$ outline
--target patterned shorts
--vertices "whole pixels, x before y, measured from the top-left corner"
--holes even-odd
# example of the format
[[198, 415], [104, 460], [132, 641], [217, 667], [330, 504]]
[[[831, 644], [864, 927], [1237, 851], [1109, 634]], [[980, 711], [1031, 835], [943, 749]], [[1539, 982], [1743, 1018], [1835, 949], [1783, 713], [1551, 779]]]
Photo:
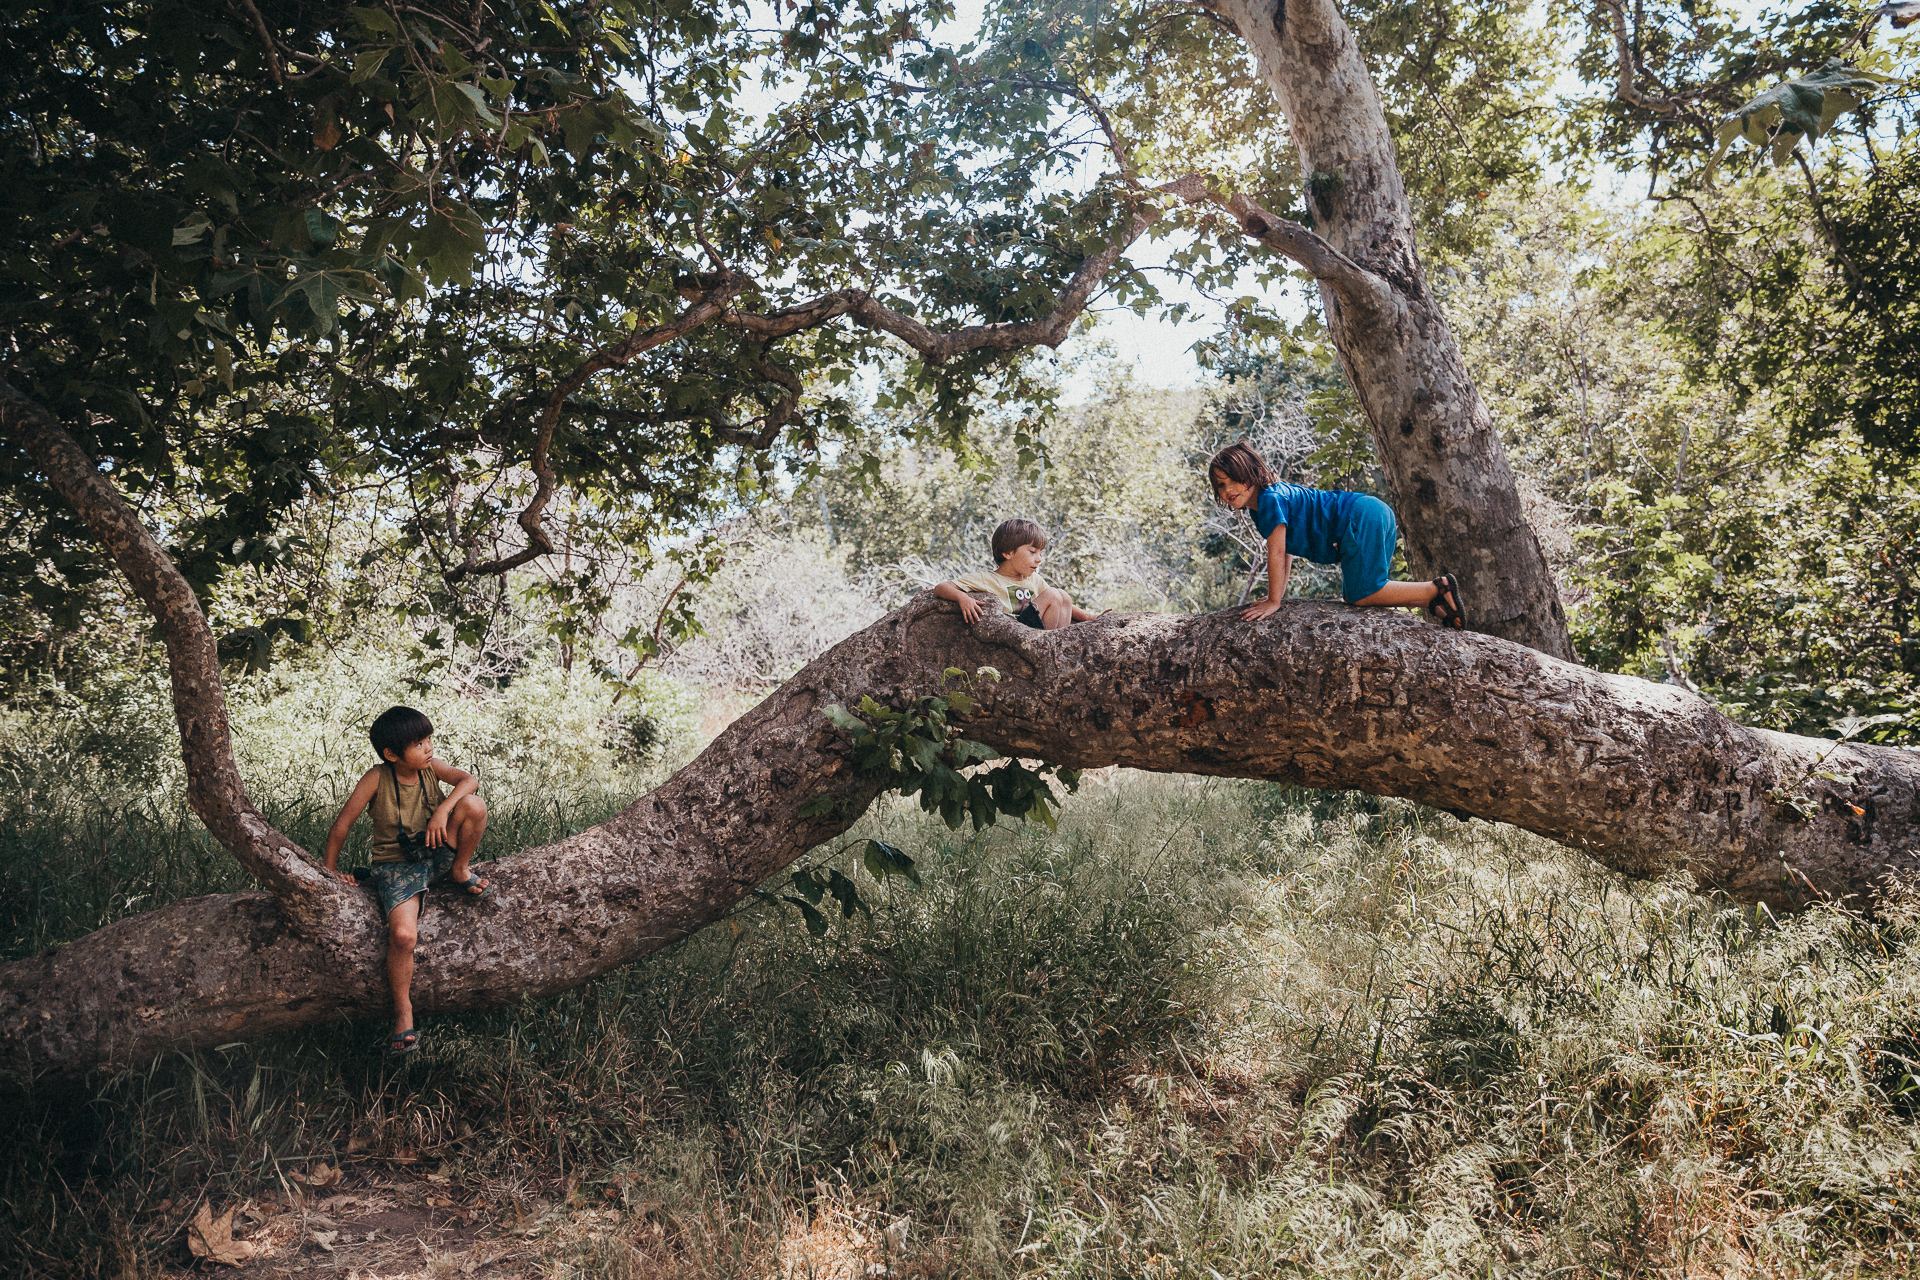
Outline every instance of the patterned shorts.
[[446, 877], [458, 854], [450, 844], [433, 850], [432, 861], [384, 863], [373, 864], [369, 869], [368, 880], [379, 896], [383, 913], [389, 915], [400, 906], [426, 890], [430, 883]]

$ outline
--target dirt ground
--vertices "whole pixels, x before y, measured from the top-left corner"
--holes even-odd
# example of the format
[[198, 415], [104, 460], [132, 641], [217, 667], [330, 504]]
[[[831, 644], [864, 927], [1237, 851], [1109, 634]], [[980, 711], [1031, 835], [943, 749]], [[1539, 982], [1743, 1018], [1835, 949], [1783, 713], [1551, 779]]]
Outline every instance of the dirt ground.
[[[675, 1222], [651, 1212], [634, 1187], [618, 1183], [595, 1197], [542, 1198], [512, 1181], [462, 1186], [430, 1164], [367, 1162], [336, 1168], [318, 1162], [292, 1175], [283, 1193], [230, 1204], [160, 1207], [160, 1213], [179, 1222], [167, 1275], [228, 1275], [275, 1280], [478, 1280], [565, 1275], [696, 1276], [711, 1273], [701, 1264], [703, 1224]], [[756, 1271], [813, 1280], [899, 1280], [948, 1273], [941, 1247], [909, 1249], [907, 1221], [838, 1208], [825, 1199], [807, 1216], [796, 1215], [779, 1237], [760, 1240], [765, 1255]]]

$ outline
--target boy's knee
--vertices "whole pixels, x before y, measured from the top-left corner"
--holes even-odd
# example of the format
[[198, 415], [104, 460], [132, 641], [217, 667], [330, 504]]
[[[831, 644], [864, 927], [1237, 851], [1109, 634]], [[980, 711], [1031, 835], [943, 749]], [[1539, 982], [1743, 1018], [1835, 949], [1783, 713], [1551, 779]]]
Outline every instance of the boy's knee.
[[455, 821], [485, 821], [488, 815], [487, 804], [477, 795], [469, 795], [461, 799], [454, 809], [452, 817]]
[[1040, 607], [1057, 606], [1071, 607], [1072, 603], [1071, 596], [1062, 589], [1049, 586], [1039, 593], [1037, 600]]
[[397, 923], [390, 924], [389, 935], [390, 949], [409, 952], [415, 949], [417, 942], [417, 924], [411, 922]]

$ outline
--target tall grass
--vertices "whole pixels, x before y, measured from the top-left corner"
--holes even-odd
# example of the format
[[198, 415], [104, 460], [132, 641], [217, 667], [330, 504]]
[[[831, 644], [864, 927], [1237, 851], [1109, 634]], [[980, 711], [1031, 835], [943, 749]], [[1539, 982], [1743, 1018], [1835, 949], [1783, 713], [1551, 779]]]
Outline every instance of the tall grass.
[[[178, 1255], [182, 1206], [258, 1193], [309, 1160], [428, 1158], [506, 1217], [562, 1223], [591, 1206], [618, 1210], [613, 1231], [549, 1231], [542, 1268], [553, 1275], [787, 1276], [840, 1225], [893, 1222], [914, 1224], [896, 1274], [1044, 1276], [1907, 1274], [1914, 1266], [1920, 989], [1907, 922], [1818, 910], [1788, 922], [1700, 899], [1676, 884], [1629, 885], [1538, 839], [1396, 803], [1221, 781], [1119, 774], [1091, 779], [1053, 832], [1030, 826], [953, 835], [907, 807], [874, 812], [857, 832], [902, 845], [926, 874], [921, 889], [860, 883], [875, 909], [813, 939], [799, 919], [761, 905], [579, 992], [513, 1010], [432, 1021], [421, 1054], [394, 1068], [371, 1052], [377, 1028], [342, 1025], [165, 1061], [99, 1085], [88, 1104], [29, 1110], [6, 1138], [0, 1198], [0, 1273], [27, 1276], [116, 1274]], [[53, 937], [89, 917], [93, 859], [124, 867], [135, 844], [107, 820], [62, 828], [50, 854], [0, 839], [7, 875], [36, 858], [49, 922], [25, 913], [13, 936]], [[502, 814], [532, 841], [595, 815], [563, 807]], [[199, 892], [197, 855], [182, 835], [153, 893]]]

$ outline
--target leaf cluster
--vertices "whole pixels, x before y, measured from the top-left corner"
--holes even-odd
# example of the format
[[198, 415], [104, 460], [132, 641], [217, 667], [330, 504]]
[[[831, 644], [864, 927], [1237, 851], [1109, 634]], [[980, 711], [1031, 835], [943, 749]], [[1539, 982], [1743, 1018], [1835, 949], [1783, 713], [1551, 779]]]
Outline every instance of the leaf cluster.
[[[863, 775], [886, 779], [888, 789], [904, 796], [918, 796], [921, 810], [938, 814], [950, 829], [958, 829], [971, 818], [974, 830], [983, 830], [1002, 816], [1036, 820], [1053, 829], [1058, 801], [1045, 776], [1056, 772], [1071, 792], [1078, 789], [1079, 772], [1052, 765], [1031, 768], [1018, 759], [1004, 759], [994, 749], [961, 737], [961, 722], [978, 703], [970, 689], [976, 679], [998, 682], [999, 672], [984, 666], [971, 676], [957, 668], [948, 668], [943, 678], [960, 686], [914, 698], [901, 708], [888, 707], [867, 696], [851, 711], [838, 705], [826, 707], [825, 716], [849, 737], [853, 767]], [[825, 796], [802, 808], [802, 817], [828, 811], [835, 802]], [[960, 771], [991, 760], [1003, 761], [990, 770], [968, 774]]]

